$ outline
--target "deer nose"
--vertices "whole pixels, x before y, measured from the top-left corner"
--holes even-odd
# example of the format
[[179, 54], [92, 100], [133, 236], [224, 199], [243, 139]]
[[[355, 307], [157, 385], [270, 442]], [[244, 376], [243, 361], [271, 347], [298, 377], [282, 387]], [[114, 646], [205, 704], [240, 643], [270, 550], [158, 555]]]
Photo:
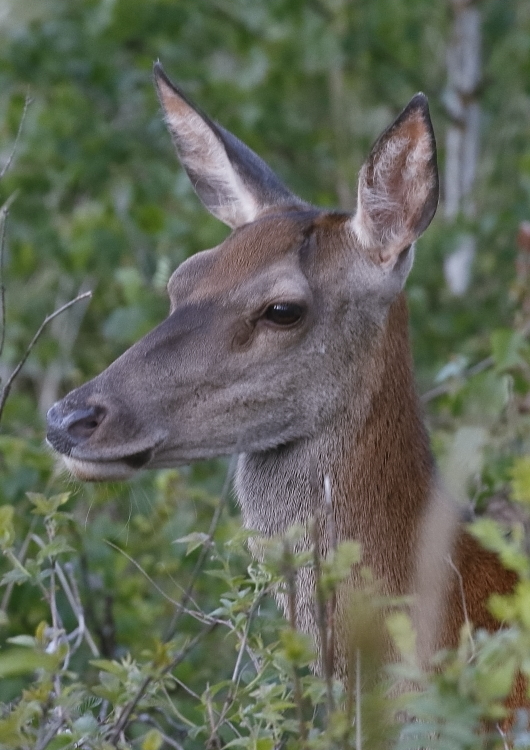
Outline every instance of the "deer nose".
[[83, 443], [91, 437], [106, 416], [107, 410], [102, 406], [92, 406], [77, 409], [64, 413], [62, 406], [63, 402], [59, 402], [50, 408], [47, 415], [47, 440], [59, 453], [69, 454], [73, 447]]

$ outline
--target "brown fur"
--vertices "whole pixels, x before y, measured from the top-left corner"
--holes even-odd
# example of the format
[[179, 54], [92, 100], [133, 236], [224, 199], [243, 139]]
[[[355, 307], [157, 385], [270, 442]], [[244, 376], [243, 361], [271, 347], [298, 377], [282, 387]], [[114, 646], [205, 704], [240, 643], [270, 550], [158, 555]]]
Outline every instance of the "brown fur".
[[[355, 539], [362, 543], [363, 562], [371, 568], [384, 593], [394, 595], [416, 594], [415, 616], [420, 655], [427, 658], [437, 646], [457, 644], [465, 610], [476, 627], [499, 627], [486, 608], [490, 593], [511, 591], [516, 578], [500, 566], [498, 559], [456, 526], [456, 510], [440, 489], [413, 381], [406, 303], [401, 291], [414, 258], [411, 246], [432, 220], [438, 197], [435, 142], [425, 97], [417, 95], [376, 143], [359, 176], [359, 204], [355, 215], [317, 210], [291, 194], [265, 164], [233, 136], [200, 113], [157, 68], [157, 86], [174, 142], [198, 195], [209, 210], [235, 230], [219, 247], [197, 254], [175, 271], [168, 285], [171, 315], [92, 381], [70, 393], [50, 410], [48, 438], [77, 477], [94, 481], [126, 477], [143, 467], [158, 468], [235, 452], [240, 454], [235, 485], [245, 524], [265, 536], [283, 533], [294, 524], [306, 525], [321, 505], [324, 477], [330, 480], [335, 531], [338, 540]], [[298, 575], [296, 618], [301, 628], [316, 635], [313, 571], [303, 568]], [[337, 672], [345, 674], [347, 658], [347, 591], [339, 595]], [[302, 312], [294, 325], [283, 326], [268, 314], [277, 304], [295, 304]], [[321, 553], [326, 554], [331, 544], [330, 528], [321, 523]], [[521, 704], [523, 694], [518, 682], [512, 704]], [[356, 569], [350, 583], [354, 589], [361, 579]], [[312, 544], [308, 532], [300, 546]]]

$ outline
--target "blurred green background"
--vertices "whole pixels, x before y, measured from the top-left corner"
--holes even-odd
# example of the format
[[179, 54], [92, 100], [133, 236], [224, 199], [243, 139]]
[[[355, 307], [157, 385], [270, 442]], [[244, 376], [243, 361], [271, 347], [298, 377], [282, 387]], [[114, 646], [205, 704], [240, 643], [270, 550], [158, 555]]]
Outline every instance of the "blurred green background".
[[[298, 195], [318, 205], [354, 208], [356, 176], [372, 142], [419, 89], [429, 96], [443, 174], [448, 120], [446, 105], [448, 42], [453, 21], [452, 4], [443, 0], [93, 0], [0, 0], [0, 169], [12, 151], [27, 96], [31, 98], [12, 167], [0, 181], [0, 204], [15, 195], [9, 218], [3, 262], [6, 339], [0, 363], [3, 383], [46, 314], [88, 288], [95, 292], [90, 304], [81, 303], [53, 322], [32, 353], [8, 401], [0, 428], [0, 503], [15, 504], [22, 539], [30, 521], [27, 490], [73, 490], [80, 553], [77, 561], [99, 644], [107, 658], [143, 648], [139, 634], [162, 633], [174, 611], [131, 564], [103, 542], [106, 538], [125, 548], [174, 597], [190, 575], [195, 558], [172, 540], [207, 527], [225, 469], [224, 461], [204, 463], [193, 468], [145, 476], [127, 486], [80, 487], [59, 474], [43, 443], [45, 410], [67, 391], [91, 378], [164, 317], [169, 307], [164, 288], [173, 269], [190, 254], [220, 242], [228, 230], [205, 212], [177, 162], [150, 79], [153, 61], [160, 59], [169, 75], [205, 110], [260, 154]], [[491, 354], [493, 337], [496, 371], [469, 382], [461, 381], [428, 407], [436, 448], [451, 461], [451, 441], [459, 428], [474, 429], [471, 462], [480, 452], [474, 496], [503, 491], [512, 459], [527, 449], [528, 352], [512, 332], [523, 323], [528, 294], [516, 237], [521, 222], [530, 218], [530, 10], [529, 0], [484, 0], [476, 4], [481, 16], [482, 46], [480, 85], [475, 94], [481, 108], [478, 170], [473, 190], [474, 214], [446, 221], [442, 207], [417, 249], [415, 266], [407, 285], [417, 377], [421, 392], [432, 387], [439, 372], [456, 374]], [[460, 298], [451, 294], [444, 277], [443, 261], [453, 252], [463, 231], [474, 235], [477, 250], [468, 291]], [[35, 629], [45, 610], [33, 591], [19, 587], [4, 635]], [[207, 680], [223, 650], [211, 646], [208, 657], [199, 652], [185, 679]], [[238, 528], [237, 509], [231, 500], [220, 529], [220, 545]], [[220, 586], [211, 579], [198, 584], [198, 595], [214, 603]], [[21, 683], [4, 681], [2, 700], [15, 694]]]

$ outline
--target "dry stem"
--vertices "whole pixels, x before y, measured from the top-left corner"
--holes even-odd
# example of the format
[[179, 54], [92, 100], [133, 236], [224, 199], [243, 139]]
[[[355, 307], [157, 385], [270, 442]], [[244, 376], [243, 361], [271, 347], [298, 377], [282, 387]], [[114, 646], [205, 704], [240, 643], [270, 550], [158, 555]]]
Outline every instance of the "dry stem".
[[62, 306], [46, 317], [39, 327], [25, 351], [22, 357], [11, 374], [1, 392], [0, 397], [0, 422], [2, 417], [4, 407], [12, 386], [34, 347], [47, 325], [58, 316], [78, 302], [91, 297], [93, 292], [89, 291], [79, 295]]

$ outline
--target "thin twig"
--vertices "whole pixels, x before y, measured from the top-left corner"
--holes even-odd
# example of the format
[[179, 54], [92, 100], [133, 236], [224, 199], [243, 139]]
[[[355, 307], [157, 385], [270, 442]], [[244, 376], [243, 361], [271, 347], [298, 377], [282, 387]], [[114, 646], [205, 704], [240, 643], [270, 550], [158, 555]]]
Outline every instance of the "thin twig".
[[350, 736], [350, 730], [353, 724], [353, 716], [354, 702], [353, 700], [354, 686], [352, 677], [354, 672], [354, 653], [356, 657], [356, 652], [351, 646], [348, 650], [348, 655], [346, 681], [346, 703], [345, 707], [347, 731], [344, 735], [343, 740], [343, 750], [350, 750], [350, 744], [349, 740]]
[[43, 738], [39, 743], [35, 745], [35, 750], [44, 750], [56, 736], [59, 730], [65, 722], [65, 718], [61, 717], [51, 725], [48, 731]]
[[174, 748], [176, 750], [184, 750], [183, 745], [168, 736], [165, 732], [161, 724], [148, 714], [142, 714], [138, 716], [138, 722], [144, 724], [148, 724], [156, 728], [159, 732], [162, 737], [164, 742], [170, 747]]
[[[296, 632], [297, 628], [296, 617], [296, 571], [293, 562], [293, 556], [289, 539], [284, 539], [284, 573], [287, 584], [287, 590], [289, 621], [292, 630]], [[306, 747], [307, 743], [307, 728], [304, 720], [303, 713], [302, 693], [297, 664], [293, 664], [293, 673], [295, 700], [296, 709], [299, 726], [302, 747]]]
[[[449, 393], [453, 390], [455, 379], [452, 378], [434, 387], [422, 395], [421, 400], [422, 403], [427, 403], [438, 397]], [[471, 367], [462, 372], [459, 378], [463, 380], [473, 376], [491, 367], [494, 363], [494, 358], [490, 355]]]
[[6, 201], [3, 205], [0, 211], [0, 219], [1, 223], [0, 236], [0, 309], [1, 321], [0, 344], [0, 357], [2, 354], [5, 342], [6, 320], [6, 293], [4, 279], [4, 268], [5, 246], [6, 229], [9, 212], [11, 206], [18, 194], [16, 190]]
[[1, 318], [0, 323], [0, 358], [3, 351], [5, 341], [6, 321], [6, 306], [5, 295], [4, 272], [4, 258], [5, 246], [6, 228], [8, 216], [8, 211], [2, 209], [0, 217], [1, 221], [0, 236], [0, 314]]
[[[125, 557], [130, 563], [134, 565], [137, 569], [155, 589], [161, 596], [176, 607], [182, 607], [182, 603], [175, 600], [166, 593], [147, 572], [136, 560], [121, 548], [109, 540], [104, 540], [106, 544], [117, 551]], [[203, 623], [214, 623], [231, 627], [230, 622], [217, 618], [213, 618], [199, 611], [190, 610], [189, 608], [184, 608], [183, 611], [186, 614]], [[171, 638], [166, 638], [165, 641], [166, 643]]]
[[37, 330], [21, 359], [11, 374], [1, 392], [0, 399], [0, 420], [1, 420], [4, 407], [8, 396], [14, 381], [24, 365], [31, 352], [47, 325], [54, 319], [78, 302], [91, 297], [93, 292], [89, 291], [79, 295], [62, 306], [46, 317]]
[[[203, 547], [194, 569], [189, 583], [180, 602], [176, 602], [168, 596], [131, 556], [112, 542], [106, 540], [107, 544], [123, 554], [150, 582], [159, 593], [178, 608], [177, 612], [165, 636], [164, 641], [169, 641], [175, 632], [181, 615], [185, 613], [193, 615], [197, 614], [188, 610], [186, 606], [192, 595], [195, 583], [205, 561], [216, 529], [226, 502], [235, 466], [237, 455], [233, 455], [227, 473], [221, 496], [212, 518], [207, 539]], [[153, 680], [155, 676], [147, 676], [140, 685], [135, 696], [124, 708], [110, 736], [110, 742], [115, 746], [132, 713]], [[162, 676], [176, 667], [201, 638], [220, 624], [227, 624], [222, 621], [209, 618], [205, 627], [172, 661], [159, 675]]]
[[[2, 208], [0, 216], [1, 223], [0, 238], [0, 310], [1, 318], [0, 341], [0, 356], [2, 355], [5, 339], [5, 327], [6, 329], [5, 316], [6, 311], [5, 298], [4, 269], [4, 258], [6, 227], [9, 213], [9, 207], [17, 195], [16, 191], [6, 202]], [[18, 145], [29, 105], [31, 102], [29, 95], [26, 95], [23, 112], [19, 124], [17, 132], [11, 153], [6, 163], [0, 172], [0, 180], [5, 176], [13, 161]], [[2, 410], [0, 408], [0, 419]]]
[[326, 602], [322, 582], [322, 569], [320, 553], [320, 537], [318, 521], [318, 516], [313, 519], [313, 563], [315, 579], [316, 611], [321, 645], [322, 661], [322, 666], [326, 684], [326, 696], [328, 720], [334, 710], [334, 703], [332, 686], [333, 668], [328, 659], [330, 653], [328, 640], [329, 632], [328, 624], [326, 614]]
[[[429, 390], [421, 396], [421, 403], [427, 403], [439, 396], [450, 393], [453, 389], [455, 381], [464, 380], [478, 374], [492, 366], [495, 362], [494, 357], [490, 355], [462, 372], [458, 378], [452, 378], [436, 386]], [[527, 338], [530, 334], [530, 320], [526, 324], [515, 329], [523, 338]]]
[[[75, 587], [74, 591], [70, 586], [61, 565], [55, 560], [53, 569], [59, 580], [72, 610], [78, 621], [78, 627], [81, 635], [86, 641], [92, 653], [96, 657], [100, 656], [99, 650], [86, 626], [83, 608], [77, 589], [77, 585], [72, 575], [70, 578]], [[32, 538], [41, 549], [45, 547], [44, 541], [34, 534]]]
[[[20, 565], [23, 565], [32, 538], [33, 530], [36, 524], [37, 519], [34, 517], [31, 522], [29, 530], [22, 544], [18, 555], [17, 560]], [[7, 612], [9, 602], [15, 583], [13, 580], [7, 586], [0, 605], [0, 611]]]
[[357, 647], [356, 654], [356, 750], [362, 750], [362, 733], [361, 710], [361, 651]]
[[[328, 650], [327, 659], [332, 676], [334, 671], [335, 651], [335, 617], [337, 601], [336, 586], [334, 586], [329, 602], [328, 617]], [[332, 500], [331, 485], [330, 479], [328, 473], [324, 477], [324, 493], [327, 525], [331, 548], [335, 555], [337, 548], [337, 539]]]
[[166, 641], [170, 640], [176, 631], [181, 617], [192, 595], [198, 576], [202, 569], [211, 545], [214, 534], [225, 506], [238, 459], [238, 454], [237, 452], [231, 457], [220, 498], [212, 518], [208, 532], [208, 536], [203, 545], [187, 587], [180, 601], [177, 605], [178, 608], [166, 632], [164, 639]]
[[[56, 578], [55, 574], [56, 562], [54, 559], [50, 571], [50, 584], [49, 588], [50, 596], [50, 608], [51, 612], [53, 633], [51, 642], [48, 647], [52, 653], [56, 653], [59, 647], [59, 645], [65, 634], [61, 618], [58, 611], [56, 597]], [[54, 673], [54, 688], [56, 698], [60, 699], [62, 691], [61, 688], [61, 676], [59, 670]], [[63, 668], [67, 670], [70, 654], [68, 648], [63, 663]]]
[[472, 627], [468, 612], [462, 575], [454, 563], [450, 555], [447, 555], [447, 561], [457, 577], [461, 596], [464, 618], [467, 632], [471, 647], [471, 652], [470, 661], [474, 659], [476, 652], [475, 643], [474, 643]]
[[[201, 700], [200, 696], [182, 681], [180, 679], [173, 675], [172, 680], [187, 693], [197, 701], [200, 702]], [[170, 701], [173, 707], [171, 699], [169, 699], [169, 696], [166, 692], [166, 696]]]
[[19, 124], [13, 147], [10, 155], [6, 163], [0, 172], [0, 180], [3, 178], [9, 169], [13, 161], [18, 145], [22, 131], [26, 116], [28, 108], [32, 101], [28, 93], [25, 100], [23, 111]]
[[512, 742], [509, 742], [507, 736], [506, 732], [502, 729], [499, 723], [497, 723], [496, 728], [501, 737], [503, 745], [504, 750], [511, 750], [512, 746]]
[[207, 710], [208, 719], [210, 726], [210, 735], [206, 745], [207, 750], [221, 750], [221, 742], [217, 732], [217, 726], [215, 722], [214, 711], [211, 699], [211, 696], [209, 684], [207, 686], [205, 693], [205, 699]]
[[268, 588], [261, 591], [253, 602], [248, 614], [246, 621], [245, 626], [231, 680], [231, 685], [217, 722], [212, 733], [216, 736], [218, 731], [224, 720], [225, 716], [233, 702], [237, 690], [239, 686], [240, 678], [240, 671], [243, 655], [246, 650], [247, 642], [251, 625], [255, 614], [263, 598], [268, 591]]
[[[65, 564], [65, 573], [63, 573], [61, 566], [58, 564], [57, 571], [66, 594], [74, 612], [78, 620], [79, 637], [72, 651], [73, 654], [84, 639], [91, 650], [93, 656], [97, 657], [101, 656], [99, 650], [86, 624], [85, 614], [76, 579], [71, 567], [71, 563]], [[68, 581], [64, 580], [66, 574]]]
[[[148, 675], [140, 685], [134, 698], [125, 706], [120, 715], [109, 738], [109, 742], [116, 747], [121, 733], [125, 728], [131, 715], [148, 688], [155, 678], [155, 675]], [[169, 664], [157, 674], [159, 679], [178, 666], [199, 641], [216, 627], [218, 623], [214, 622], [204, 627], [185, 647], [181, 649]]]

